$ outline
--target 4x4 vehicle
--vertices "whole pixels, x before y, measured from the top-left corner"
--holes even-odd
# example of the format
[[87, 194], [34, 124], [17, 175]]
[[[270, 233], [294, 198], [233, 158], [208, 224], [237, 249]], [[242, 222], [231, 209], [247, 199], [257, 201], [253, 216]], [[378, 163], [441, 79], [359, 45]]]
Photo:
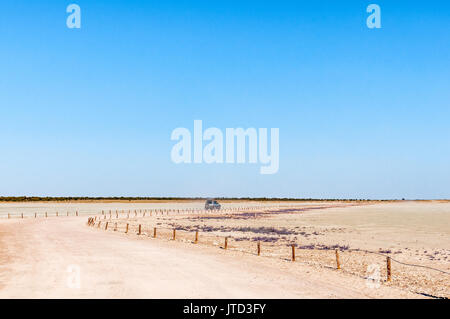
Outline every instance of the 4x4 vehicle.
[[211, 199], [208, 199], [205, 204], [205, 209], [208, 210], [219, 210], [221, 209], [221, 205], [215, 200]]

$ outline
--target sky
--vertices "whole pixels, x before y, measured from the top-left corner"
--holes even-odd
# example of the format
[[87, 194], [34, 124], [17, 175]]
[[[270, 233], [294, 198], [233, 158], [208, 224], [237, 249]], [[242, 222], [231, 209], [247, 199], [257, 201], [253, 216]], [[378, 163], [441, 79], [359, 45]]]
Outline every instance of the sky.
[[[3, 0], [0, 12], [0, 196], [161, 196], [335, 198], [385, 199], [429, 199], [450, 198], [450, 3], [446, 1], [150, 1], [63, 1]], [[171, 159], [171, 151], [176, 142], [170, 138], [174, 128], [183, 127], [193, 130], [194, 120], [202, 120], [204, 128], [279, 128], [279, 171], [271, 175], [260, 175], [260, 164], [175, 164]], [[68, 29], [66, 7], [73, 2], [81, 7], [81, 29]], [[381, 29], [368, 29], [366, 7], [373, 2], [381, 7]]]

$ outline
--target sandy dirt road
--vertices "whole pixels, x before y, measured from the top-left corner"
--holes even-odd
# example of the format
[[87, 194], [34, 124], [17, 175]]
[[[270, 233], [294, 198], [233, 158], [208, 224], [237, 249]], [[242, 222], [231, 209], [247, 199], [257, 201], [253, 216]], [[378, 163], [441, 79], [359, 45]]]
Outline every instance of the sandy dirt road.
[[[238, 252], [224, 251], [218, 248], [122, 234], [90, 228], [85, 225], [86, 218], [67, 217], [63, 218], [12, 220], [0, 220], [0, 298], [416, 298], [421, 296], [392, 287], [368, 288], [365, 279], [341, 273], [331, 269], [318, 269], [302, 264], [247, 255]], [[80, 288], [76, 287], [77, 270], [79, 270]]]

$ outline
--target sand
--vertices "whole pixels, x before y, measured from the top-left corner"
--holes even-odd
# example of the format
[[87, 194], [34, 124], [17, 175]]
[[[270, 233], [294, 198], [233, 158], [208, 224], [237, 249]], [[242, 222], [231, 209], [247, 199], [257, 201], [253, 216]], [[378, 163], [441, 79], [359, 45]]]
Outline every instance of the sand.
[[[397, 259], [449, 270], [450, 204], [435, 202], [384, 203], [357, 205], [346, 203], [226, 203], [224, 207], [263, 206], [258, 209], [215, 214], [172, 214], [168, 216], [124, 217], [109, 222], [119, 224], [118, 231], [86, 226], [87, 217], [105, 210], [203, 207], [201, 202], [179, 203], [0, 203], [0, 212], [4, 218], [8, 212], [14, 217], [24, 213], [28, 218], [0, 219], [0, 298], [423, 298], [427, 295], [443, 297], [449, 296], [448, 276], [425, 269], [394, 264], [394, 277], [391, 283], [385, 282], [384, 257], [365, 253], [360, 250], [381, 250]], [[301, 246], [330, 246], [334, 244], [342, 246], [341, 256], [343, 269], [335, 270], [334, 250], [301, 248]], [[374, 287], [367, 279], [367, 267], [373, 264], [380, 265], [382, 279], [379, 287]], [[198, 245], [192, 244], [192, 232], [182, 232], [183, 228], [203, 227]], [[290, 242], [298, 242], [297, 262], [290, 262]], [[262, 240], [266, 237], [272, 241], [262, 241], [262, 257], [254, 254], [255, 239]], [[60, 217], [34, 218], [34, 212], [44, 213], [59, 212]], [[178, 226], [177, 241], [170, 241], [171, 232], [162, 228]], [[230, 235], [230, 248], [224, 251], [221, 239]], [[79, 269], [80, 287], [74, 287], [72, 279]], [[64, 217], [66, 211], [80, 211], [80, 217]], [[157, 240], [150, 237], [153, 227], [160, 227]], [[125, 235], [119, 225], [130, 224], [130, 233]], [[143, 235], [136, 236], [136, 224], [143, 224]], [[270, 226], [280, 233], [264, 232]]]

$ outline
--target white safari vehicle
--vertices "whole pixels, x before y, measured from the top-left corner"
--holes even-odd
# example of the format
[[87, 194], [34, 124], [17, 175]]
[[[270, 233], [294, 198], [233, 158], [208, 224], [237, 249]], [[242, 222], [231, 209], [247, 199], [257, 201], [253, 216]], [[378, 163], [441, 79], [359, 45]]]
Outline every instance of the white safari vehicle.
[[207, 199], [205, 205], [205, 209], [208, 210], [219, 210], [221, 209], [221, 205], [215, 200], [211, 199]]

